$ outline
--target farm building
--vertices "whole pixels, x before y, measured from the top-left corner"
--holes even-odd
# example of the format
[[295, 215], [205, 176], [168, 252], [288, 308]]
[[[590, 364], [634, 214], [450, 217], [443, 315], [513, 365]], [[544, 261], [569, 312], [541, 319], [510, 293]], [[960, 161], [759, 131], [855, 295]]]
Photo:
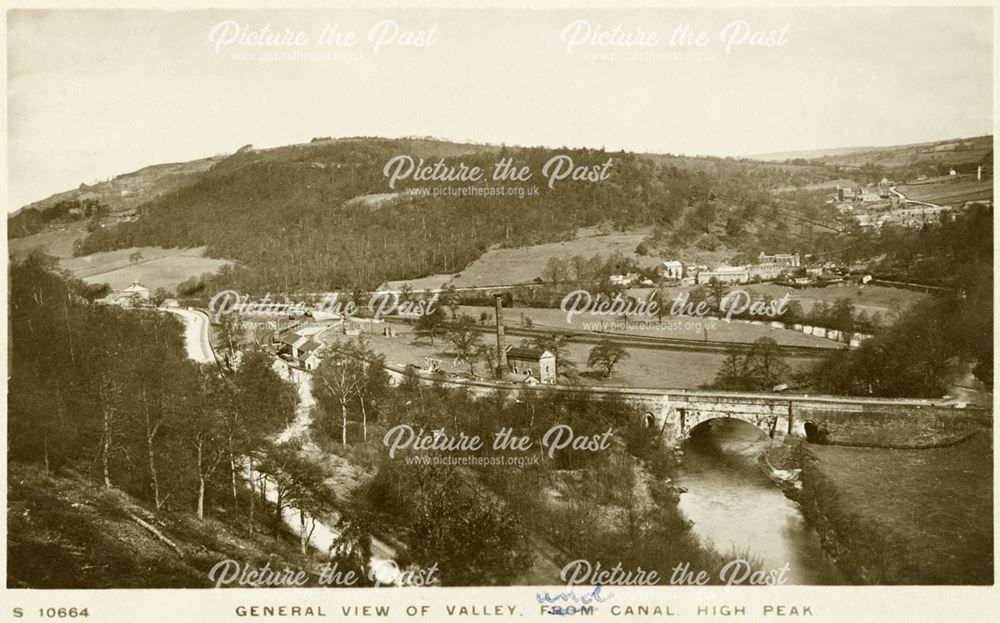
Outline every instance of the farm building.
[[299, 362], [305, 369], [310, 371], [316, 369], [320, 362], [320, 352], [323, 346], [322, 344], [314, 340], [310, 339], [299, 348]]
[[507, 356], [508, 366], [512, 375], [524, 375], [523, 382], [529, 382], [529, 378], [536, 379], [539, 383], [552, 384], [556, 383], [556, 359], [552, 352], [521, 348], [507, 347]]
[[302, 366], [307, 370], [312, 370], [319, 366], [323, 344], [315, 340], [311, 336], [303, 335], [293, 331], [280, 337], [278, 341], [278, 353], [287, 360]]
[[862, 192], [860, 196], [861, 201], [865, 203], [870, 203], [879, 201], [882, 197], [878, 192], [865, 190], [867, 191]]
[[138, 281], [133, 281], [129, 287], [115, 291], [103, 298], [97, 301], [102, 304], [115, 305], [123, 307], [140, 306], [148, 303], [150, 298], [150, 293], [149, 289], [143, 286]]

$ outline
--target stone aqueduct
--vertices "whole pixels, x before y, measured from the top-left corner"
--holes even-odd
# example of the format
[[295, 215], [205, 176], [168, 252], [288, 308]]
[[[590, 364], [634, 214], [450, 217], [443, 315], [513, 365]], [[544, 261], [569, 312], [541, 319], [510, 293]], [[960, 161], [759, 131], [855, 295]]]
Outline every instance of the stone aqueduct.
[[[954, 443], [979, 430], [992, 430], [992, 410], [979, 408], [958, 408], [928, 400], [856, 398], [769, 393], [743, 393], [677, 389], [593, 388], [554, 385], [542, 386], [523, 386], [445, 377], [436, 381], [448, 386], [463, 387], [475, 393], [484, 394], [498, 390], [508, 392], [513, 396], [520, 392], [554, 391], [585, 394], [596, 397], [616, 396], [642, 406], [646, 410], [643, 424], [667, 446], [679, 445], [698, 424], [718, 418], [731, 418], [747, 422], [775, 439], [791, 435], [823, 443], [845, 445], [902, 448], [932, 447]], [[405, 368], [389, 364], [386, 369], [395, 383], [402, 379]], [[432, 382], [432, 377], [417, 373], [423, 382]]]

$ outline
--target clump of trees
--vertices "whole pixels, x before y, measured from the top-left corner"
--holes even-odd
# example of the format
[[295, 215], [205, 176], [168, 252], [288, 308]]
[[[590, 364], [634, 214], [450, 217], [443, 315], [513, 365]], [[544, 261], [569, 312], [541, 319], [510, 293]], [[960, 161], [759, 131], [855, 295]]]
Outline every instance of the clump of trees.
[[988, 387], [992, 388], [993, 368], [993, 250], [991, 209], [974, 208], [954, 221], [916, 231], [889, 230], [867, 240], [886, 253], [884, 266], [899, 266], [903, 275], [924, 282], [937, 282], [949, 285], [954, 290], [912, 306], [874, 337], [863, 342], [857, 350], [835, 352], [813, 372], [814, 382], [821, 390], [832, 393], [894, 397], [940, 397], [948, 392], [947, 378], [965, 366], [971, 367], [973, 374]]
[[[450, 454], [429, 450], [402, 449], [392, 460], [381, 447], [373, 477], [358, 490], [356, 504], [368, 510], [372, 523], [397, 532], [410, 546], [401, 563], [438, 564], [444, 585], [500, 585], [522, 580], [531, 567], [538, 538], [553, 545], [559, 567], [577, 557], [614, 566], [625, 551], [630, 561], [645, 568], [667, 569], [684, 560], [714, 563], [713, 554], [698, 543], [676, 506], [676, 498], [664, 484], [648, 495], [635, 474], [648, 463], [655, 472], [654, 480], [667, 478], [671, 469], [670, 455], [659, 447], [654, 431], [644, 428], [641, 408], [616, 398], [598, 399], [559, 392], [524, 391], [513, 401], [501, 395], [475, 397], [459, 389], [428, 388], [406, 383], [386, 394], [387, 405], [378, 426], [382, 429], [404, 423], [418, 430], [479, 436], [485, 443], [481, 450], [460, 453], [484, 459], [522, 459], [523, 464], [499, 463], [437, 464], [431, 459]], [[612, 443], [605, 450], [595, 451], [565, 447], [550, 457], [540, 440], [555, 425], [568, 425], [576, 435], [589, 437], [613, 430], [613, 439], [622, 438], [627, 443]], [[492, 448], [492, 441], [501, 428], [509, 428], [511, 437], [531, 439], [533, 445], [524, 451]]]
[[589, 353], [587, 363], [588, 367], [599, 369], [606, 378], [610, 378], [615, 367], [625, 359], [629, 357], [629, 354], [625, 348], [608, 340], [601, 340], [597, 345], [593, 347]]
[[713, 382], [709, 387], [717, 389], [736, 391], [771, 391], [790, 377], [790, 369], [783, 356], [780, 347], [774, 339], [763, 337], [757, 340], [747, 352], [733, 350], [728, 353]]
[[353, 422], [360, 425], [360, 441], [368, 441], [369, 422], [377, 418], [383, 407], [384, 399], [388, 386], [388, 378], [383, 365], [385, 360], [360, 338], [354, 341], [338, 342], [329, 348], [326, 356], [313, 376], [313, 389], [319, 410], [313, 417], [313, 429], [322, 438], [338, 437], [342, 446], [347, 446], [349, 441], [349, 428]]
[[865, 341], [856, 350], [835, 352], [815, 368], [813, 375], [815, 383], [823, 392], [842, 394], [893, 397], [940, 397], [948, 392], [947, 378], [955, 371], [952, 366], [969, 362], [975, 376], [988, 387], [992, 387], [993, 349], [991, 304], [983, 292], [963, 299], [954, 297], [937, 298], [912, 307], [883, 332]]
[[85, 199], [81, 200], [63, 200], [46, 209], [27, 208], [8, 218], [8, 235], [12, 238], [29, 236], [42, 230], [51, 223], [58, 222], [70, 222], [90, 218], [98, 220], [106, 216], [109, 212], [108, 206], [95, 199]]

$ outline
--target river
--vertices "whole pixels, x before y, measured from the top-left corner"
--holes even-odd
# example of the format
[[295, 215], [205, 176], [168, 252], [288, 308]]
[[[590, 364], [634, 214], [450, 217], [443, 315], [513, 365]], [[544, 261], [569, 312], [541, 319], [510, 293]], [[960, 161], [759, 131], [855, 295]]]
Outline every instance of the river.
[[702, 425], [683, 445], [684, 454], [677, 481], [689, 491], [681, 495], [680, 510], [694, 522], [693, 529], [696, 535], [725, 555], [748, 556], [761, 561], [768, 570], [790, 563], [787, 584], [838, 584], [843, 581], [833, 563], [821, 549], [818, 535], [805, 521], [795, 502], [788, 499], [781, 490], [756, 464], [756, 458], [772, 442], [757, 429], [739, 421], [715, 420]]

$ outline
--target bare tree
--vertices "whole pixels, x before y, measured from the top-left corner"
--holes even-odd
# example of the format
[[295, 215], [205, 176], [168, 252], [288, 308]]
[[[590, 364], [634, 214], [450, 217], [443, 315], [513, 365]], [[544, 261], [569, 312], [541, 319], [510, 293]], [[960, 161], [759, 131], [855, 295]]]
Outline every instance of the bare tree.
[[339, 408], [341, 415], [341, 441], [343, 445], [347, 446], [348, 414], [348, 405], [361, 396], [364, 388], [365, 380], [365, 363], [352, 350], [350, 346], [338, 346], [331, 350], [330, 354], [320, 365], [316, 371], [315, 377], [326, 391], [319, 394], [317, 400], [327, 413], [326, 402], [331, 401]]
[[470, 367], [470, 374], [475, 374], [475, 363], [478, 356], [482, 341], [482, 335], [475, 328], [475, 321], [470, 316], [462, 316], [453, 328], [448, 332], [447, 339], [455, 350], [456, 362], [466, 362]]

